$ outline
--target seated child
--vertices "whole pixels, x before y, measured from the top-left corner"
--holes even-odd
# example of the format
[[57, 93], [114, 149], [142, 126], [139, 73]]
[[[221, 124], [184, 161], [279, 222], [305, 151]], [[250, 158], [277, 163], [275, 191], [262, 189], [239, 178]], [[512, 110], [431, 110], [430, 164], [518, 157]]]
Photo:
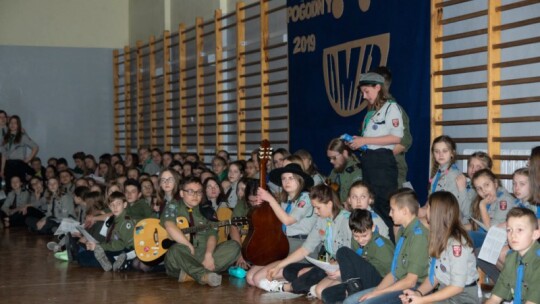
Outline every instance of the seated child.
[[523, 303], [540, 303], [540, 290], [537, 283], [540, 282], [540, 244], [537, 242], [540, 237], [540, 232], [537, 219], [534, 213], [530, 210], [525, 208], [518, 207], [511, 209], [507, 216], [507, 231], [508, 243], [514, 252], [507, 255], [503, 269], [498, 279], [490, 297], [485, 303], [490, 304], [501, 303], [502, 300], [508, 301], [513, 300], [514, 304]]
[[379, 284], [384, 276], [390, 272], [390, 268], [394, 251], [394, 244], [389, 240], [378, 233], [375, 227], [372, 217], [373, 213], [367, 210], [356, 209], [353, 210], [349, 219], [349, 226], [356, 244], [357, 250], [346, 247], [341, 247], [337, 252], [336, 259], [340, 267], [340, 269], [334, 273], [328, 273], [328, 277], [319, 283], [316, 288], [316, 294], [322, 299], [324, 303], [336, 303], [344, 301], [348, 293], [353, 293], [360, 290], [375, 287]]
[[[417, 289], [406, 289], [400, 297], [404, 303], [479, 303], [477, 282], [478, 278], [476, 267], [476, 258], [473, 252], [472, 242], [461, 222], [461, 214], [457, 198], [451, 192], [443, 191], [431, 193], [428, 201], [427, 216], [430, 226], [429, 253], [431, 257], [431, 261], [428, 279], [423, 282]], [[438, 290], [433, 291], [438, 286]]]
[[373, 210], [372, 206], [374, 202], [374, 193], [367, 184], [362, 181], [355, 181], [351, 186], [349, 190], [349, 195], [347, 201], [349, 205], [351, 210], [356, 209], [368, 210], [371, 214], [372, 220], [374, 224], [374, 229], [382, 236], [389, 239], [389, 228], [381, 217]]
[[426, 278], [428, 270], [428, 231], [422, 224], [417, 217], [419, 206], [416, 194], [413, 190], [404, 188], [396, 191], [390, 198], [390, 214], [395, 224], [402, 226], [398, 232], [397, 238], [398, 240], [393, 256], [390, 272], [385, 276], [377, 287], [367, 289], [348, 296], [344, 303], [349, 304], [361, 302], [366, 304], [377, 303], [394, 303], [401, 304], [402, 302], [399, 298], [403, 291], [407, 289], [414, 288]]
[[[184, 181], [180, 194], [182, 201], [178, 202], [174, 197], [168, 200], [161, 218], [161, 224], [167, 231], [170, 236], [177, 243], [170, 247], [165, 257], [165, 267], [168, 275], [178, 278], [179, 282], [185, 282], [190, 277], [194, 279], [200, 284], [215, 287], [221, 285], [222, 276], [217, 273], [225, 270], [236, 261], [240, 252], [240, 245], [236, 242], [231, 240], [223, 242], [217, 245], [217, 229], [210, 229], [192, 234], [190, 241], [177, 226], [176, 221], [177, 217], [182, 216], [190, 221], [190, 226], [209, 224], [210, 220], [203, 216], [199, 207], [202, 200], [203, 193], [201, 181], [194, 176]], [[170, 170], [164, 170], [160, 177], [160, 184], [174, 188], [174, 178]]]
[[117, 271], [121, 269], [127, 258], [126, 252], [133, 250], [133, 232], [135, 224], [133, 220], [126, 214], [127, 202], [123, 193], [119, 192], [113, 192], [108, 198], [108, 206], [111, 211], [113, 216], [107, 222], [108, 228], [105, 242], [99, 244], [89, 241], [86, 242], [86, 251], [78, 252], [77, 259], [80, 266], [87, 267], [102, 267], [104, 271], [108, 271], [112, 270]]
[[141, 185], [137, 180], [128, 179], [124, 184], [124, 191], [128, 203], [127, 212], [128, 217], [129, 216], [136, 222], [140, 220], [148, 218], [152, 218], [154, 214], [152, 208], [148, 202], [142, 197], [141, 189]]
[[30, 201], [30, 195], [28, 191], [23, 187], [23, 184], [19, 176], [13, 176], [10, 181], [12, 190], [13, 191], [9, 192], [4, 202], [1, 206], [0, 215], [3, 221], [4, 227], [17, 226], [25, 226], [25, 214], [23, 214], [23, 210], [29, 205]]

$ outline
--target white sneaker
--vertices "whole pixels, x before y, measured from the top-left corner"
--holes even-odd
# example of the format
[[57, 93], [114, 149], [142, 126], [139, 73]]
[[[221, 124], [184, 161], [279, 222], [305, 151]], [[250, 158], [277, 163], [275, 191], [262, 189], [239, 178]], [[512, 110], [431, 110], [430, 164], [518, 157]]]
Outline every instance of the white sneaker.
[[264, 279], [259, 282], [259, 288], [260, 288], [268, 292], [284, 292], [283, 287], [285, 283], [286, 282], [275, 281], [277, 280], [270, 281], [266, 279]]
[[317, 298], [316, 296], [316, 292], [315, 290], [317, 285], [312, 285], [307, 295], [308, 300], [309, 299], [313, 299]]
[[60, 251], [61, 247], [58, 243], [54, 242], [53, 243], [52, 241], [47, 243], [47, 248], [52, 251], [56, 253], [56, 252]]

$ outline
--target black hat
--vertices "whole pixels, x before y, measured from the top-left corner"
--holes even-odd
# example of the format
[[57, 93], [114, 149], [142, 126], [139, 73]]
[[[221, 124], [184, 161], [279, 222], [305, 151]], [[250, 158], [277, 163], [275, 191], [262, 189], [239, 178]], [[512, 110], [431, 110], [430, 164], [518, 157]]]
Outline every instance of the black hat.
[[313, 186], [314, 182], [311, 176], [306, 173], [302, 170], [301, 166], [295, 163], [291, 163], [283, 167], [272, 170], [269, 174], [269, 178], [271, 182], [281, 187], [282, 187], [281, 176], [284, 173], [291, 173], [296, 174], [302, 177], [304, 181], [304, 188], [307, 189]]

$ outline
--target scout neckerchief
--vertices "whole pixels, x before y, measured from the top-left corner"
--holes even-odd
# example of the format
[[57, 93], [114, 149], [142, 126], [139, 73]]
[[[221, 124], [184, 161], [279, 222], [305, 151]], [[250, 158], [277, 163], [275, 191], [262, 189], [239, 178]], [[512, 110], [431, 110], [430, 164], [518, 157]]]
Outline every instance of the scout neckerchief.
[[16, 209], [17, 203], [17, 199], [18, 195], [14, 190], [15, 197], [14, 195], [14, 199], [12, 203], [9, 208], [9, 209], [13, 210], [11, 209]]
[[324, 243], [327, 253], [331, 256], [333, 256], [333, 231], [332, 226], [333, 222], [331, 218], [326, 218], [325, 237], [325, 245]]
[[11, 148], [14, 142], [15, 138], [16, 135], [12, 134], [9, 136], [8, 143], [8, 150], [11, 150]]
[[[286, 203], [287, 205], [285, 210], [286, 214], [290, 214], [292, 207], [292, 200], [288, 200]], [[282, 224], [282, 230], [285, 234], [286, 232], [287, 226], [284, 224]]]
[[439, 182], [440, 178], [447, 175], [451, 169], [457, 169], [457, 166], [454, 164], [453, 164], [447, 168], [447, 169], [443, 171], [442, 169], [437, 170], [437, 172], [434, 178], [430, 180], [431, 184], [431, 193], [434, 193]]
[[363, 122], [362, 131], [362, 136], [364, 136], [365, 131], [370, 120], [372, 119], [376, 112], [375, 110], [371, 110], [367, 112]]
[[431, 262], [429, 272], [429, 281], [432, 286], [434, 286], [434, 279], [435, 271], [435, 267], [437, 260], [437, 258], [433, 257], [431, 257]]
[[522, 302], [522, 284], [524, 273], [524, 265], [521, 257], [519, 257], [519, 265], [517, 269], [517, 274], [515, 284], [515, 289], [513, 303], [516, 304], [521, 304]]

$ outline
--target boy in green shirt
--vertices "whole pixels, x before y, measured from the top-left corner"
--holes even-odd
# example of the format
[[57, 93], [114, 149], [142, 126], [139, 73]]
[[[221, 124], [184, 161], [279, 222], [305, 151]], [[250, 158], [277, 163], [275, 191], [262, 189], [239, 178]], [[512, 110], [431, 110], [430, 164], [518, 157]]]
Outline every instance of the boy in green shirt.
[[349, 296], [343, 303], [348, 304], [361, 302], [366, 304], [377, 303], [392, 303], [401, 304], [400, 296], [405, 289], [414, 288], [425, 279], [428, 273], [428, 231], [421, 223], [417, 217], [419, 206], [417, 197], [414, 191], [405, 187], [396, 191], [390, 198], [390, 214], [395, 224], [403, 226], [398, 231], [396, 248], [393, 255], [390, 271], [382, 280], [380, 284], [374, 288], [367, 289]]
[[152, 208], [145, 199], [141, 199], [141, 185], [137, 180], [129, 179], [124, 183], [124, 191], [128, 204], [127, 213], [134, 221], [138, 221], [143, 219], [155, 217]]
[[540, 303], [540, 290], [537, 285], [540, 281], [540, 247], [538, 240], [540, 237], [540, 232], [537, 219], [534, 213], [530, 209], [520, 207], [511, 209], [507, 215], [506, 227], [508, 242], [512, 252], [507, 255], [503, 269], [498, 279], [490, 297], [485, 303], [490, 304], [501, 303], [502, 300], [509, 301], [513, 299], [513, 304], [530, 303]]

